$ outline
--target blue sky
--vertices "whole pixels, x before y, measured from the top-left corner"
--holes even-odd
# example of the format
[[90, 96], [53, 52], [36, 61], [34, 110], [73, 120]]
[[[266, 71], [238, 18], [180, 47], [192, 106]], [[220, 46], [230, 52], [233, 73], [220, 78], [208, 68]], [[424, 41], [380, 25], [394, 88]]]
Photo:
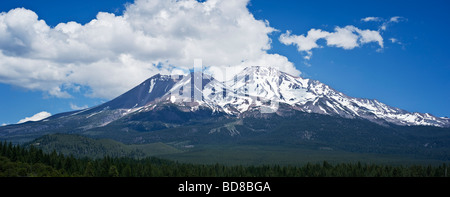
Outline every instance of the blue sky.
[[[220, 14], [214, 15], [216, 21], [225, 21], [213, 25], [222, 25], [226, 30], [228, 17], [235, 19], [244, 16], [242, 31], [249, 34], [244, 46], [255, 46], [257, 53], [243, 51], [245, 55], [263, 59], [275, 54], [288, 59], [279, 58], [279, 62], [287, 64], [285, 70], [291, 70], [290, 64], [304, 77], [318, 80], [349, 96], [376, 99], [389, 105], [413, 112], [427, 112], [437, 116], [450, 116], [450, 56], [450, 25], [450, 3], [445, 1], [334, 1], [252, 0], [243, 10], [239, 3]], [[113, 26], [118, 24], [123, 25], [119, 19], [125, 12], [131, 16], [145, 18], [145, 14], [157, 13], [164, 18], [158, 10], [168, 8], [174, 5], [158, 2], [156, 11], [144, 6], [151, 4], [143, 3], [133, 5], [133, 1], [118, 0], [76, 1], [22, 0], [20, 1], [0, 1], [0, 12], [10, 17], [9, 25], [20, 24], [22, 19], [29, 18], [32, 24], [39, 24], [40, 19], [47, 24], [35, 28], [35, 33], [23, 28], [12, 31], [4, 30], [11, 39], [0, 39], [0, 50], [4, 53], [0, 58], [0, 69], [4, 70], [0, 75], [0, 124], [10, 124], [43, 111], [53, 114], [97, 105], [108, 100], [143, 80], [156, 71], [150, 66], [164, 63], [166, 57], [172, 69], [184, 63], [185, 56], [172, 55], [170, 50], [165, 51], [154, 49], [150, 46], [141, 50], [133, 48], [126, 52], [114, 47], [127, 46], [126, 43], [108, 41], [104, 46], [98, 40], [112, 32], [96, 28], [88, 29], [87, 24], [95, 26], [92, 20], [111, 22]], [[283, 43], [280, 39], [282, 35], [307, 37], [309, 31], [313, 29], [330, 34], [336, 33], [338, 28], [352, 27], [354, 35], [360, 36], [357, 45], [346, 49], [340, 45], [330, 45], [331, 41], [325, 36], [315, 40], [316, 47], [306, 50], [298, 50], [298, 45], [305, 47], [304, 43], [292, 44]], [[60, 23], [68, 24], [72, 20], [90, 34], [77, 33], [73, 39], [87, 46], [110, 47], [111, 54], [102, 54], [101, 50], [92, 52], [92, 57], [72, 46], [60, 48], [57, 40], [61, 37], [53, 32]], [[205, 32], [214, 32], [207, 22], [189, 21], [193, 26], [168, 18], [168, 24], [183, 24], [182, 31], [171, 32], [174, 39], [180, 39], [183, 43], [191, 33], [189, 28], [196, 27], [196, 34], [204, 34], [205, 43], [217, 41], [219, 50], [210, 58], [206, 56], [204, 62], [214, 65], [219, 64], [210, 59], [231, 50], [215, 38], [220, 32], [211, 35]], [[133, 30], [149, 35], [160, 31], [144, 24], [140, 28], [141, 20], [127, 20], [134, 25]], [[356, 32], [366, 30], [382, 37], [382, 46], [373, 39], [364, 44], [362, 35]], [[241, 61], [238, 53], [227, 56], [226, 62], [234, 59]], [[162, 40], [163, 45], [179, 47], [177, 43]], [[40, 46], [35, 38], [41, 38], [50, 44]], [[229, 40], [229, 43], [239, 43], [231, 48], [239, 47], [242, 40]], [[125, 70], [133, 76], [117, 78]], [[193, 17], [203, 17], [200, 12], [191, 11]], [[231, 31], [222, 38], [235, 39]], [[99, 36], [94, 39], [81, 37], [86, 35]], [[7, 23], [6, 19], [0, 22], [0, 35], [2, 34], [1, 23]], [[112, 36], [126, 36], [127, 31], [120, 31], [121, 35]], [[255, 20], [248, 18], [246, 12], [254, 16]], [[59, 29], [70, 30], [69, 24]], [[209, 46], [203, 44], [202, 40], [198, 40], [199, 46]], [[114, 14], [99, 16], [99, 12]], [[22, 7], [27, 10], [10, 11]], [[39, 18], [33, 21], [33, 12]], [[111, 73], [101, 74], [107, 68]], [[69, 48], [66, 54], [59, 51]], [[112, 56], [121, 56], [116, 60]], [[9, 73], [5, 70], [18, 71]], [[270, 49], [265, 48], [268, 42]], [[138, 72], [143, 69], [149, 72]], [[270, 38], [269, 43], [264, 36]], [[195, 50], [202, 51], [198, 46]], [[175, 15], [169, 11], [169, 16]], [[68, 54], [78, 54], [69, 57]], [[46, 30], [46, 34], [39, 33]]]

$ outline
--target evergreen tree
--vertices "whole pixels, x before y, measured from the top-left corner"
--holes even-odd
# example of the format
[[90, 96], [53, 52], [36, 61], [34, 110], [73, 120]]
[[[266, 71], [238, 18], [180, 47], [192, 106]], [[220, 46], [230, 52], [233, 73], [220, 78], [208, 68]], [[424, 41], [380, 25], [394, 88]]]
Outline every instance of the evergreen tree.
[[122, 168], [121, 175], [123, 177], [131, 177], [132, 175], [131, 168], [128, 162], [125, 166], [125, 167]]
[[119, 177], [119, 173], [117, 167], [115, 165], [111, 165], [108, 171], [108, 176], [111, 177]]
[[95, 176], [93, 164], [89, 161], [90, 162], [87, 162], [83, 175], [83, 176], [88, 177], [93, 177]]

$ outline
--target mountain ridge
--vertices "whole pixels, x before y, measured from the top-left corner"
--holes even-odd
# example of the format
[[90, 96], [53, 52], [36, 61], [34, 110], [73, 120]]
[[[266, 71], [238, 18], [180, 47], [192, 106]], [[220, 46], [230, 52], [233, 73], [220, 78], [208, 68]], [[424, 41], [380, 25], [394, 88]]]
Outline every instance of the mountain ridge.
[[[131, 108], [132, 102], [125, 108], [132, 109], [149, 109], [157, 103], [169, 102], [182, 106], [190, 106], [192, 110], [201, 105], [209, 107], [215, 111], [223, 112], [232, 115], [238, 115], [245, 111], [258, 109], [263, 113], [275, 113], [278, 109], [278, 104], [283, 103], [291, 105], [293, 110], [297, 110], [309, 113], [317, 113], [329, 115], [336, 115], [346, 118], [353, 118], [357, 117], [365, 119], [381, 124], [389, 123], [408, 126], [419, 125], [446, 127], [450, 127], [450, 119], [437, 117], [427, 113], [410, 112], [394, 107], [389, 106], [374, 99], [356, 98], [348, 96], [316, 80], [306, 79], [290, 75], [272, 68], [253, 66], [245, 69], [231, 80], [221, 82], [208, 75], [192, 73], [190, 77], [182, 76], [175, 77], [164, 75], [156, 75], [142, 83], [134, 89], [144, 86], [151, 78], [156, 85], [146, 87], [152, 100], [146, 100], [146, 105], [137, 101]], [[195, 82], [195, 77], [201, 77], [201, 83]], [[154, 90], [166, 87], [163, 93]], [[126, 94], [124, 94], [111, 101], [109, 105]]]

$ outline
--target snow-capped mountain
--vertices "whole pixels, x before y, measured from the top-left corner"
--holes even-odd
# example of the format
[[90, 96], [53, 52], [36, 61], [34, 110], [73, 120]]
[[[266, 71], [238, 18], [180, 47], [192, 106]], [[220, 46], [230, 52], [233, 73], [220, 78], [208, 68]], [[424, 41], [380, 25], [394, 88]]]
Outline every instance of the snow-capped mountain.
[[[200, 72], [182, 76], [155, 75], [125, 93], [110, 101], [87, 109], [57, 114], [40, 121], [11, 125], [0, 127], [0, 139], [20, 143], [27, 142], [47, 134], [58, 133], [69, 133], [113, 139], [126, 143], [171, 142], [213, 143], [225, 140], [249, 140], [256, 143], [263, 142], [279, 143], [283, 141], [296, 144], [305, 139], [314, 139], [324, 143], [343, 142], [338, 146], [353, 147], [356, 141], [379, 147], [380, 143], [390, 146], [398, 145], [419, 147], [425, 144], [433, 144], [433, 147], [447, 147], [449, 138], [436, 136], [449, 136], [450, 120], [421, 113], [413, 113], [384, 104], [376, 100], [369, 99], [353, 98], [335, 90], [319, 81], [293, 76], [273, 68], [253, 66], [245, 69], [227, 81], [219, 81], [208, 75]], [[430, 133], [429, 138], [423, 138], [423, 133]], [[432, 127], [403, 127], [403, 126], [434, 126]]]
[[[187, 76], [172, 76], [156, 75], [127, 93], [99, 107], [109, 106], [116, 109], [121, 107], [133, 112], [138, 110], [145, 111], [151, 110], [158, 105], [170, 103], [180, 106], [189, 107], [184, 110], [195, 111], [200, 106], [210, 108], [215, 111], [237, 116], [248, 111], [258, 111], [264, 113], [278, 113], [279, 104], [284, 104], [295, 110], [306, 112], [340, 116], [346, 118], [360, 118], [383, 124], [387, 122], [399, 125], [422, 125], [444, 127], [450, 127], [450, 119], [436, 117], [426, 113], [412, 113], [398, 108], [392, 107], [372, 99], [353, 98], [335, 90], [319, 81], [293, 76], [273, 68], [255, 66], [246, 68], [231, 80], [222, 82], [216, 80], [208, 75], [200, 73], [193, 73]], [[122, 98], [131, 98], [132, 101], [123, 102]], [[123, 103], [120, 107], [114, 103]]]
[[[94, 107], [78, 111], [57, 114], [41, 121], [42, 125], [37, 122], [38, 126], [20, 125], [1, 128], [8, 133], [23, 132], [27, 133], [40, 131], [73, 129], [85, 131], [96, 128], [104, 127], [121, 119], [132, 116], [146, 116], [141, 114], [151, 114], [154, 118], [139, 122], [165, 121], [172, 118], [169, 114], [178, 112], [167, 112], [165, 107], [171, 106], [184, 113], [197, 112], [186, 116], [183, 121], [187, 121], [201, 117], [210, 117], [214, 114], [219, 114], [237, 118], [255, 115], [268, 114], [274, 114], [284, 116], [294, 111], [328, 115], [351, 119], [365, 119], [383, 125], [389, 123], [404, 126], [413, 126], [418, 125], [442, 127], [450, 127], [450, 119], [436, 117], [426, 113], [413, 113], [384, 104], [376, 100], [369, 99], [353, 98], [335, 90], [319, 81], [293, 76], [273, 68], [254, 66], [245, 69], [228, 81], [219, 81], [208, 75], [201, 73], [192, 73], [188, 75], [171, 76], [158, 74], [153, 76], [127, 92], [108, 102]], [[169, 128], [173, 126], [164, 123], [158, 127]], [[134, 118], [128, 118], [132, 123]], [[183, 117], [177, 117], [180, 121]]]

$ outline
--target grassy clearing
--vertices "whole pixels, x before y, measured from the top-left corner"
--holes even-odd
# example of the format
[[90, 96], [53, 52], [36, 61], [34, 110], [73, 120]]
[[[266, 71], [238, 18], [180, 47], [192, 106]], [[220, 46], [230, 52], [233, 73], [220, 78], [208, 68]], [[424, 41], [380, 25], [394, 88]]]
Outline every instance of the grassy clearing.
[[358, 162], [367, 163], [398, 165], [412, 164], [437, 165], [441, 164], [446, 161], [431, 160], [420, 158], [415, 158], [414, 155], [392, 155], [382, 154], [360, 153], [349, 152], [331, 149], [327, 147], [321, 147], [314, 149], [293, 146], [287, 147], [280, 146], [244, 145], [201, 145], [182, 152], [173, 154], [161, 155], [159, 157], [185, 163], [206, 164], [213, 164], [218, 163], [226, 165], [263, 165], [267, 164], [272, 165], [303, 165], [309, 163], [319, 163], [326, 161], [333, 164], [344, 163], [354, 163]]

